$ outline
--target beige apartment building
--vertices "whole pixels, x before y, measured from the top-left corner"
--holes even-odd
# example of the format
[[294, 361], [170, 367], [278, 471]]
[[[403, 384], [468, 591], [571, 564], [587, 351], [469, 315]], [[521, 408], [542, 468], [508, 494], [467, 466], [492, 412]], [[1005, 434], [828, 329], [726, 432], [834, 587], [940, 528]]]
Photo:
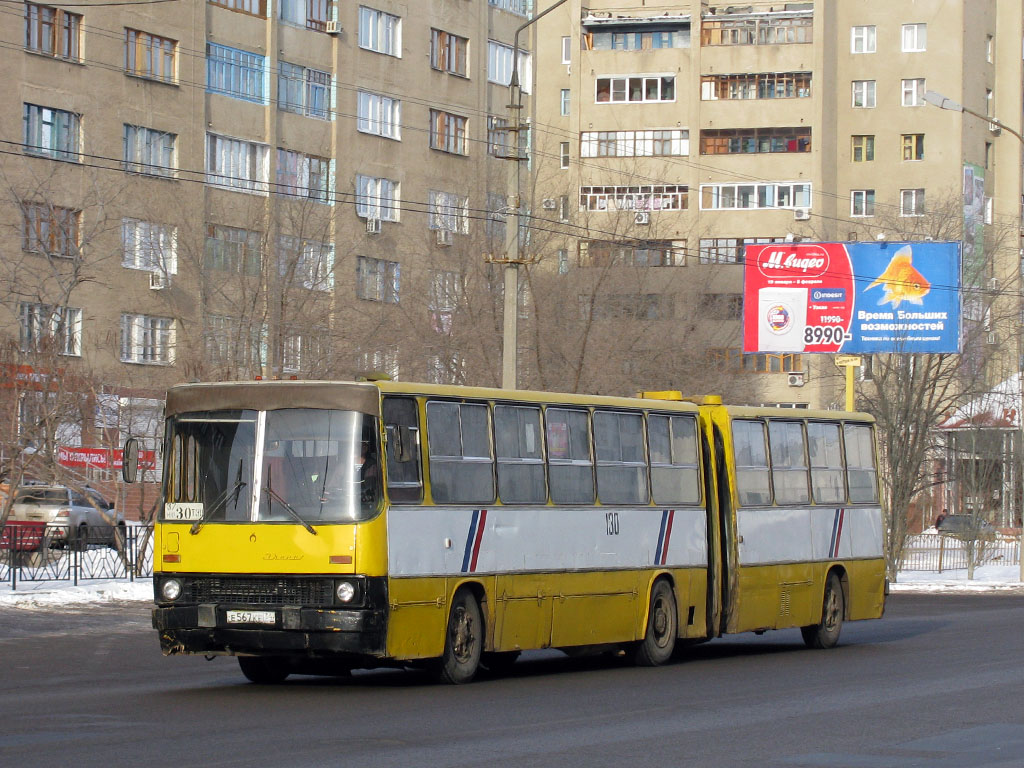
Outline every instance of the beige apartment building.
[[[0, 76], [3, 82], [0, 233], [2, 309], [5, 459], [29, 445], [110, 446], [128, 431], [157, 436], [164, 387], [181, 381], [240, 377], [350, 377], [374, 369], [412, 379], [461, 380], [472, 344], [489, 354], [501, 338], [489, 316], [501, 300], [486, 289], [501, 285], [484, 256], [502, 251], [505, 235], [504, 212], [511, 173], [507, 111], [513, 31], [527, 19], [527, 0], [452, 2], [448, 0], [185, 0], [181, 2], [66, 7], [34, 2], [7, 4], [0, 13]], [[467, 289], [467, 272], [482, 282], [484, 299], [461, 327], [485, 329], [470, 340], [454, 332], [455, 312]], [[529, 58], [521, 66], [529, 83]]]
[[[991, 0], [943, 0], [836, 2], [759, 2], [733, 6], [704, 1], [651, 4], [642, 0], [571, 0], [538, 22], [535, 67], [538, 74], [536, 172], [549, 200], [539, 212], [565, 235], [557, 247], [565, 274], [609, 273], [598, 291], [615, 304], [632, 294], [634, 312], [652, 320], [654, 346], [695, 333], [705, 353], [680, 362], [679, 380], [700, 382], [699, 366], [730, 370], [755, 402], [842, 408], [841, 376], [830, 355], [740, 355], [740, 314], [744, 244], [788, 241], [960, 240], [965, 219], [964, 170], [973, 182], [971, 220], [964, 257], [966, 353], [983, 359], [991, 386], [1017, 371], [1016, 337], [1020, 319], [1021, 141], [984, 119], [927, 104], [924, 93], [934, 90], [972, 110], [1020, 129], [1022, 109], [1022, 3]], [[995, 291], [1005, 298], [1000, 329], [990, 309]], [[559, 206], [557, 188], [572, 204]]]

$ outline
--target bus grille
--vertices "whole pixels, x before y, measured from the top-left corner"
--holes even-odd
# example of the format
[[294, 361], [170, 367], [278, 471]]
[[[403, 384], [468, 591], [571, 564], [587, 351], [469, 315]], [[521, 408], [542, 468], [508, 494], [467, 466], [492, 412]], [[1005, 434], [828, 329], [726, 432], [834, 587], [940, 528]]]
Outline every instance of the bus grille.
[[332, 600], [332, 586], [330, 580], [313, 578], [199, 578], [190, 580], [187, 585], [189, 601], [199, 603], [236, 603], [250, 605], [271, 605], [306, 606], [329, 605]]

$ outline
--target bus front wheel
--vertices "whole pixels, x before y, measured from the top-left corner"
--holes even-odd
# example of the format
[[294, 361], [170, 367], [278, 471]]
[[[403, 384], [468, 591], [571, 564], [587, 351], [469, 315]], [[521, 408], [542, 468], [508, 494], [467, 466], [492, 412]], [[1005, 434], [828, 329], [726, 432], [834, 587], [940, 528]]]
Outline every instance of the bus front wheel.
[[650, 606], [644, 639], [636, 644], [632, 655], [635, 663], [641, 666], [661, 666], [671, 659], [674, 650], [678, 626], [678, 616], [674, 592], [668, 581], [663, 579], [656, 582], [651, 594]]
[[837, 645], [842, 626], [845, 609], [845, 599], [840, 580], [836, 572], [831, 572], [826, 580], [821, 619], [818, 624], [802, 627], [801, 632], [805, 643], [809, 648], [824, 649], [832, 648]]
[[480, 664], [483, 644], [483, 623], [479, 605], [475, 597], [467, 590], [461, 590], [454, 596], [446, 630], [444, 652], [437, 666], [436, 675], [439, 682], [450, 684], [461, 684], [470, 682], [474, 677]]
[[289, 676], [290, 670], [285, 660], [273, 657], [239, 656], [238, 661], [243, 675], [253, 683], [264, 684], [274, 684], [282, 682]]

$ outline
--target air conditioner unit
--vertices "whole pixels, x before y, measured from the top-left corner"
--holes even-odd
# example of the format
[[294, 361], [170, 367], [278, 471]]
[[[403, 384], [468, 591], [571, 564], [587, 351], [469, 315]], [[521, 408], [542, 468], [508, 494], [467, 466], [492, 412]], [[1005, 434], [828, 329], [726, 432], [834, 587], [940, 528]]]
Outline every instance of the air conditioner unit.
[[856, 242], [858, 239], [858, 233], [855, 231], [848, 231], [847, 242]]
[[154, 272], [149, 274], [149, 286], [151, 290], [162, 290], [168, 287], [168, 279], [166, 275], [158, 272]]
[[999, 344], [999, 338], [997, 332], [991, 331], [986, 334], [986, 344], [993, 346]]
[[453, 245], [453, 232], [450, 230], [442, 229], [436, 231], [436, 237], [437, 245], [446, 247]]
[[1000, 283], [998, 277], [993, 277], [989, 279], [988, 287], [989, 291], [994, 292], [998, 292], [1000, 289]]
[[993, 122], [989, 122], [988, 127], [989, 130], [993, 135], [998, 136], [1001, 134], [1002, 128], [997, 124]]
[[344, 30], [338, 21], [326, 21], [325, 32], [330, 35], [338, 35]]
[[547, 198], [542, 200], [542, 208], [546, 210], [555, 210], [557, 207], [557, 201], [552, 198]]
[[788, 373], [788, 385], [791, 387], [800, 387], [804, 386], [805, 381], [803, 372]]
[[374, 218], [368, 218], [366, 221], [366, 230], [367, 234], [379, 234], [382, 230], [382, 224], [380, 219]]
[[810, 219], [810, 210], [807, 208], [794, 208], [794, 219], [797, 221], [806, 221]]
[[639, 211], [634, 214], [634, 223], [638, 225], [650, 225], [650, 213], [646, 211]]

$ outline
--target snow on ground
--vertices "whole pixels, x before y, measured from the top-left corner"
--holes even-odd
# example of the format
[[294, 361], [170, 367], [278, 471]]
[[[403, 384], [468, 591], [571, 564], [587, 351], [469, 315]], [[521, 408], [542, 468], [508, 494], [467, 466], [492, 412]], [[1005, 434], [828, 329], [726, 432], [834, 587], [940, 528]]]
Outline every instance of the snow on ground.
[[968, 580], [966, 569], [945, 570], [941, 574], [934, 571], [904, 571], [899, 573], [896, 583], [890, 584], [890, 592], [956, 593], [961, 594], [984, 592], [1012, 592], [1024, 594], [1024, 585], [1020, 578], [1020, 569], [1018, 565], [989, 564], [975, 568], [974, 580]]

